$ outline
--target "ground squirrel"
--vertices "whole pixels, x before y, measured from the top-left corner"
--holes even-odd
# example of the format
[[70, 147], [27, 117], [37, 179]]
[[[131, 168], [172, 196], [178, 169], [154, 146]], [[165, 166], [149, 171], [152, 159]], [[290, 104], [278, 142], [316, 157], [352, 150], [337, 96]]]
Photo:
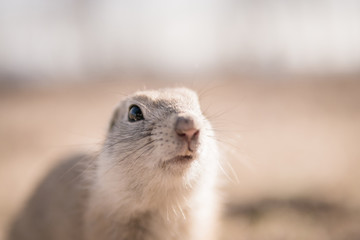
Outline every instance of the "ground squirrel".
[[42, 182], [15, 221], [10, 234], [9, 240], [122, 240], [190, 240], [211, 239], [215, 237], [217, 205], [213, 188], [215, 181], [218, 157], [218, 151], [212, 128], [206, 117], [202, 114], [196, 93], [186, 88], [176, 88], [151, 91], [139, 91], [123, 100], [115, 110], [102, 148], [96, 156], [78, 156], [63, 162], [48, 174]]

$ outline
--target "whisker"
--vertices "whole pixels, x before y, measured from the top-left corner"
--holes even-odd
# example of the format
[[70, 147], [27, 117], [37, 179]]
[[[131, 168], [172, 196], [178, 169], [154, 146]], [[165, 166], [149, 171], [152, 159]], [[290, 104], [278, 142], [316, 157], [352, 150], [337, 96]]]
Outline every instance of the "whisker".
[[[115, 167], [121, 162], [128, 158], [130, 156], [134, 154], [140, 150], [146, 147], [154, 142], [156, 140], [152, 140], [148, 142], [142, 146], [132, 151], [130, 151], [130, 153], [126, 155], [122, 158], [114, 163], [110, 168], [106, 170], [104, 174], [108, 173], [109, 171]], [[136, 159], [135, 160], [139, 159], [139, 157]]]

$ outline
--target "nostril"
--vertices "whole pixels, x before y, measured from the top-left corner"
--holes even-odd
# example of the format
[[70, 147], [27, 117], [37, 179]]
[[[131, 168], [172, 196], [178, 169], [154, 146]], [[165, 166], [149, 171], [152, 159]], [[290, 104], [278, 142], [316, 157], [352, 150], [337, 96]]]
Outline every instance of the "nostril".
[[199, 135], [199, 130], [198, 130], [193, 134], [192, 139], [198, 137]]
[[178, 136], [183, 137], [187, 136], [186, 135], [185, 133], [181, 133], [177, 132]]

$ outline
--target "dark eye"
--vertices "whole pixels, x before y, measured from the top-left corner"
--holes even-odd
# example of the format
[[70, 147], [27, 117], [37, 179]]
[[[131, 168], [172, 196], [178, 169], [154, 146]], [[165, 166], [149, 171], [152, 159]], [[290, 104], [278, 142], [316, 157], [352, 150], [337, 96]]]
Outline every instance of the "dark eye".
[[144, 120], [144, 117], [142, 112], [140, 108], [136, 105], [131, 105], [129, 109], [128, 118], [130, 122], [136, 122], [134, 121]]

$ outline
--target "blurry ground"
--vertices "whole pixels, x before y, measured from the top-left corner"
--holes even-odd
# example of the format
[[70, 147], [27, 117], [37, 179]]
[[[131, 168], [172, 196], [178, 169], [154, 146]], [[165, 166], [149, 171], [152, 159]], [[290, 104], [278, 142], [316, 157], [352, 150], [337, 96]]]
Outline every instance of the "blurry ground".
[[100, 146], [112, 111], [119, 99], [137, 89], [184, 85], [198, 90], [204, 111], [212, 121], [225, 157], [222, 165], [229, 177], [223, 184], [225, 208], [223, 219], [223, 240], [282, 240], [305, 239], [309, 240], [360, 239], [360, 82], [352, 80], [308, 81], [238, 81], [232, 80], [180, 84], [158, 81], [148, 82], [130, 79], [126, 81], [112, 81], [27, 90], [0, 90], [0, 239], [3, 239], [11, 219], [47, 170], [64, 156], [81, 151], [93, 151]]

